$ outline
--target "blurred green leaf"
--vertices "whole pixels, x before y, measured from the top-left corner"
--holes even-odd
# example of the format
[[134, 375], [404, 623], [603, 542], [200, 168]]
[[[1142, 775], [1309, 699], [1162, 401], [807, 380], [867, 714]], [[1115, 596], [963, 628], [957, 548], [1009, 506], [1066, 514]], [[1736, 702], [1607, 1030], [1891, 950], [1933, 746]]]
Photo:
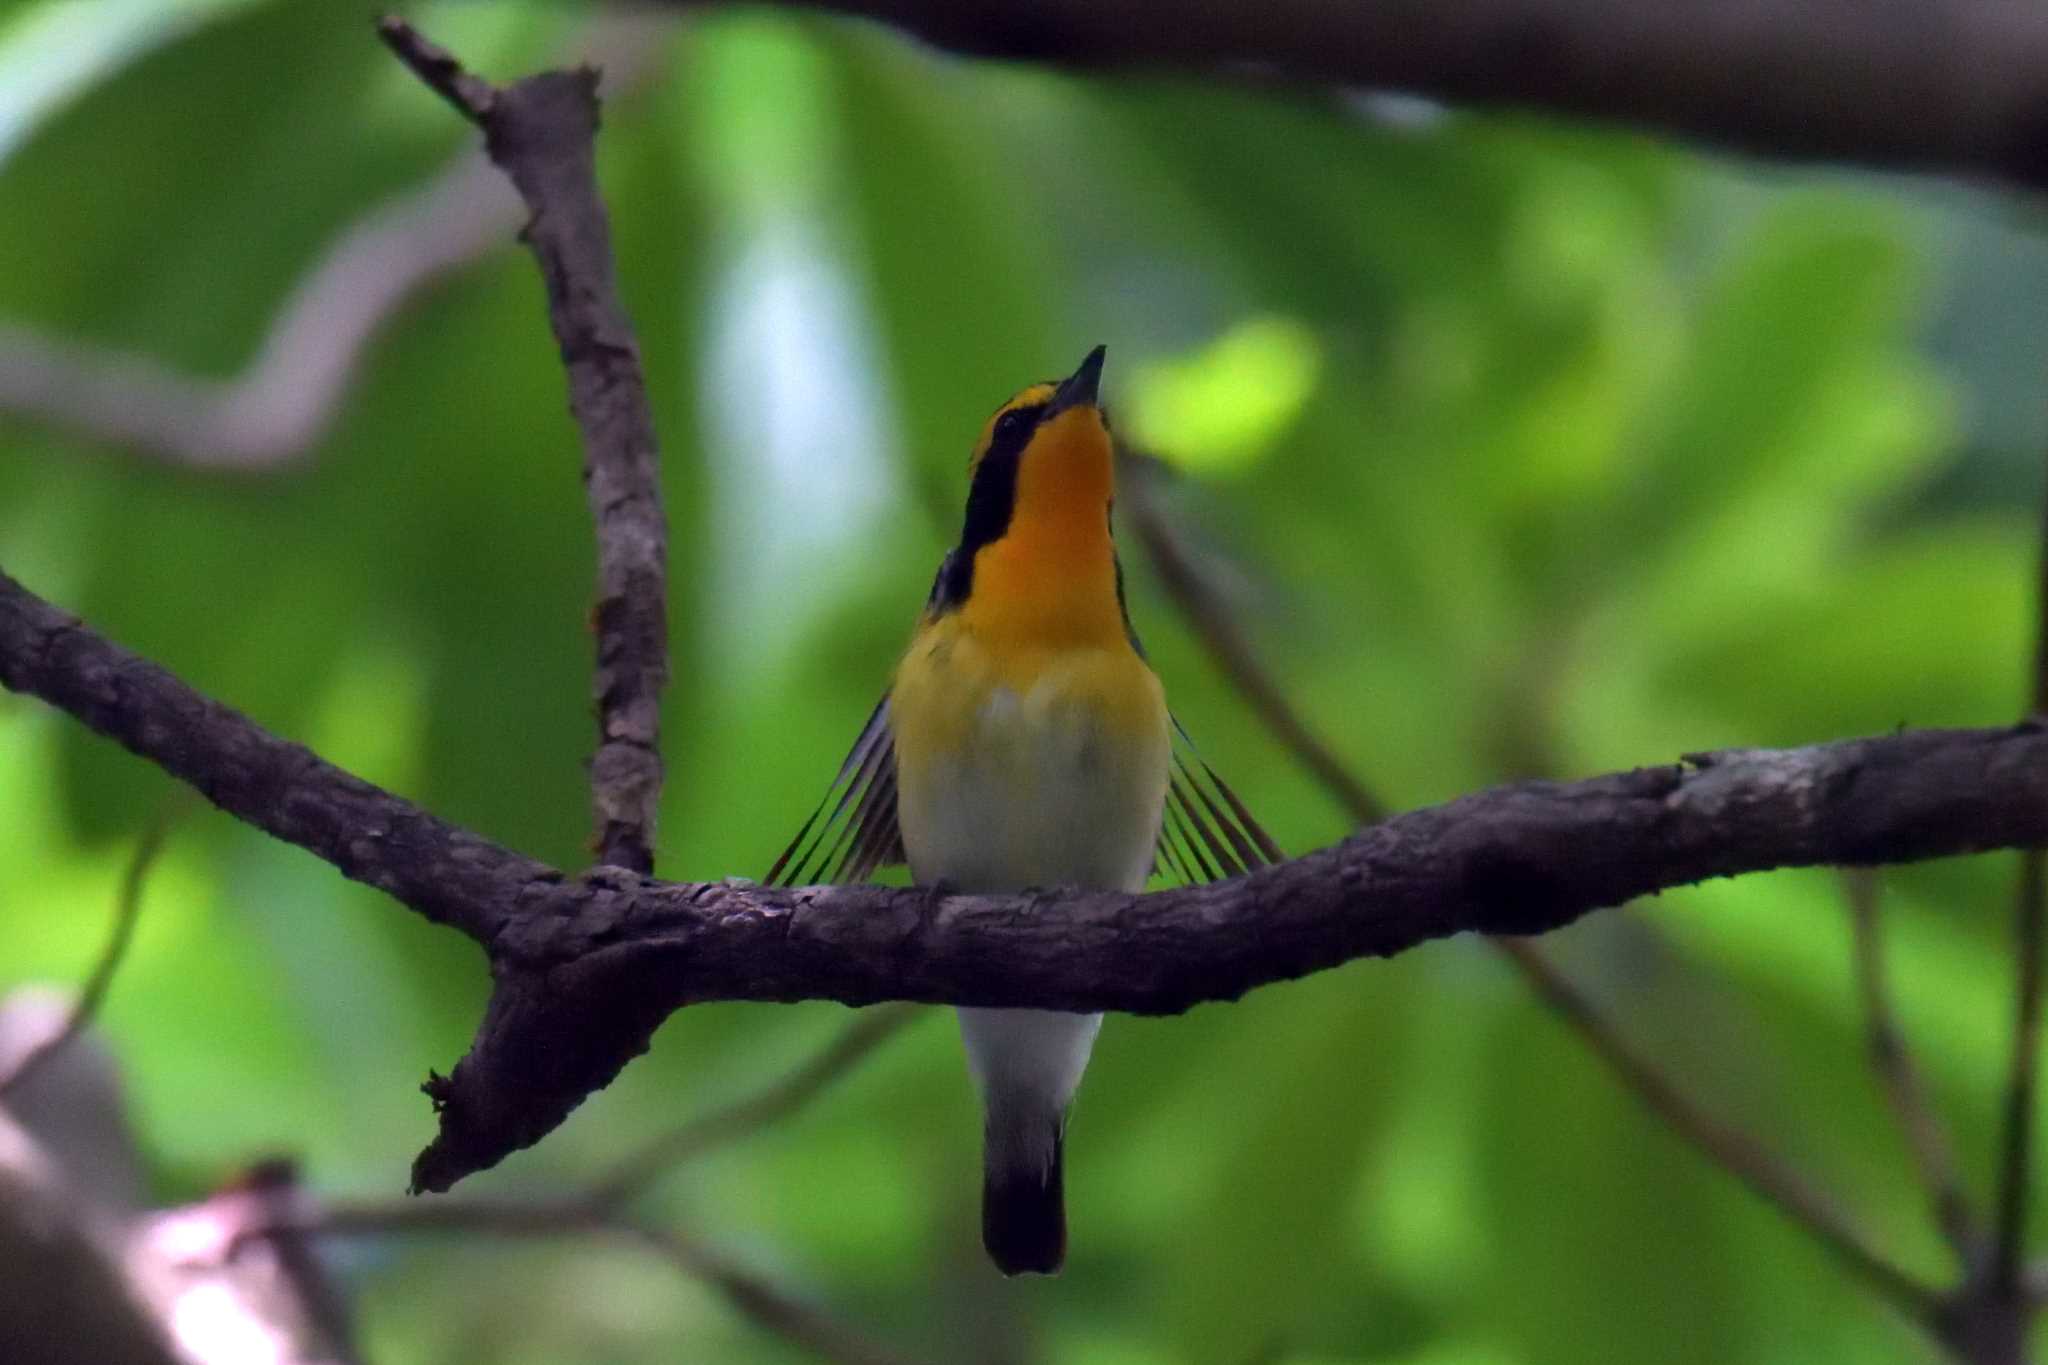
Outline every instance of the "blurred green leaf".
[[[1634, 137], [1366, 99], [962, 61], [866, 25], [720, 9], [655, 40], [659, 78], [607, 107], [599, 165], [664, 446], [674, 659], [659, 870], [677, 878], [760, 873], [810, 808], [882, 688], [959, 516], [967, 450], [995, 403], [1107, 342], [1111, 406], [1180, 468], [1165, 504], [1308, 723], [1392, 805], [1441, 800], [1510, 775], [1606, 771], [1718, 745], [1797, 744], [1906, 724], [1990, 724], [2018, 713], [2029, 651], [2037, 473], [1985, 445], [2029, 428], [2004, 412], [2048, 343], [2010, 322], [2009, 300], [2048, 296], [2034, 225], [1945, 192], [1753, 173]], [[1169, 1018], [1109, 1020], [1069, 1134], [1072, 1258], [1057, 1282], [1001, 1282], [978, 1250], [978, 1116], [951, 1020], [937, 1010], [799, 1116], [667, 1177], [644, 1203], [910, 1354], [944, 1359], [1247, 1362], [1927, 1361], [1932, 1351], [1793, 1227], [1660, 1126], [1482, 946], [1450, 943]], [[571, 868], [586, 860], [592, 550], [577, 440], [533, 268], [510, 241], [391, 318], [328, 436], [305, 464], [258, 480], [182, 474], [10, 418], [0, 428], [0, 566], [258, 720], [490, 836]], [[427, 177], [472, 134], [377, 47], [362, 13], [261, 0], [211, 14], [95, 69], [0, 171], [0, 317], [222, 376], [244, 363], [291, 285], [360, 214]], [[487, 985], [475, 948], [223, 818], [201, 817], [169, 850], [106, 1015], [165, 1196], [199, 1191], [254, 1154], [299, 1154], [317, 1191], [393, 1192], [433, 1120], [414, 1084], [461, 1054]], [[1947, 1268], [1863, 1055], [1837, 888], [1814, 872], [1718, 883], [1587, 922], [1549, 946], [1687, 1089], [1837, 1191], [1889, 1253], [1932, 1276]], [[781, 1361], [802, 1358], [701, 1287], [616, 1247], [366, 1243], [344, 1253], [379, 1361]], [[0, 697], [0, 982], [77, 979], [97, 945], [127, 842], [169, 787], [153, 770], [36, 706]], [[1899, 1011], [1976, 1190], [1987, 1181], [2009, 1004], [2009, 859], [1977, 859], [1886, 874]], [[843, 1026], [843, 1008], [718, 1005], [682, 1010], [616, 1084], [478, 1188], [507, 1198], [556, 1193], [663, 1129], [758, 1090]], [[1340, 837], [1348, 819], [1261, 731], [1127, 544], [1131, 611], [1170, 696], [1209, 758], [1293, 852]], [[544, 64], [593, 18], [582, 6], [455, 2], [415, 17], [493, 75]]]

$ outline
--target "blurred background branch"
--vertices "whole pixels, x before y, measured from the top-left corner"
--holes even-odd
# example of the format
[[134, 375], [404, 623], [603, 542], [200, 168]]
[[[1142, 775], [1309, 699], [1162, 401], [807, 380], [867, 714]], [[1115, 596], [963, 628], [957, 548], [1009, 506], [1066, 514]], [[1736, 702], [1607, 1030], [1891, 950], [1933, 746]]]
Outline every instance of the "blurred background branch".
[[67, 1004], [42, 991], [20, 990], [0, 1001], [0, 1068], [9, 1080], [0, 1100], [0, 1255], [10, 1270], [0, 1288], [0, 1357], [49, 1365], [212, 1365], [259, 1356], [273, 1365], [360, 1365], [346, 1309], [326, 1267], [293, 1237], [282, 1236], [238, 1254], [232, 1247], [244, 1230], [293, 1218], [300, 1196], [290, 1163], [266, 1162], [205, 1197], [171, 1209], [143, 1211], [135, 1140], [121, 1080], [92, 1023], [126, 950], [147, 882], [177, 808], [167, 807], [145, 827], [123, 876], [113, 943], [76, 1000]]
[[31, 1080], [37, 1071], [51, 1062], [88, 1027], [99, 1010], [131, 942], [148, 873], [182, 808], [183, 802], [165, 807], [143, 832], [124, 871], [115, 901], [113, 921], [106, 943], [60, 1027], [11, 1058], [0, 1053], [0, 1104], [4, 1104], [14, 1092]]
[[9, 1359], [46, 1361], [51, 1365], [189, 1365], [174, 1351], [170, 1338], [130, 1285], [123, 1267], [118, 1231], [109, 1219], [70, 1188], [48, 1158], [5, 1111], [0, 1111], [0, 1255], [10, 1269], [0, 1288], [0, 1343]]
[[[362, 214], [333, 240], [278, 306], [250, 363], [225, 381], [187, 373], [146, 355], [75, 343], [27, 326], [0, 324], [0, 409], [76, 433], [131, 454], [225, 474], [269, 473], [309, 458], [355, 383], [364, 353], [390, 318], [433, 282], [507, 244], [524, 221], [519, 198], [482, 149], [465, 147], [431, 178]], [[603, 96], [620, 100], [658, 73], [659, 39], [674, 23], [652, 14], [612, 13], [592, 25], [569, 50], [600, 73]]]
[[1596, 0], [1279, 0], [1254, 7], [1152, 0], [1053, 0], [1021, 10], [929, 0], [793, 0], [796, 4], [879, 19], [961, 53], [1023, 61], [1265, 77], [1284, 81], [1406, 91], [1456, 103], [1526, 107], [1661, 131], [1771, 156], [1836, 160], [1900, 169], [1987, 175], [2035, 188], [2048, 183], [2038, 88], [2048, 64], [2048, 16], [2017, 0], [1764, 0], [1736, 5], [1698, 0], [1643, 6]]
[[646, 1223], [590, 1197], [572, 1195], [531, 1202], [499, 1201], [466, 1198], [426, 1202], [335, 1204], [304, 1219], [263, 1229], [265, 1235], [291, 1232], [326, 1238], [435, 1233], [517, 1238], [556, 1238], [594, 1235], [621, 1239], [650, 1253], [689, 1278], [709, 1284], [738, 1313], [768, 1333], [784, 1339], [818, 1359], [848, 1365], [901, 1365], [908, 1359], [680, 1229]]
[[[536, 1199], [324, 1203], [300, 1187], [290, 1163], [264, 1162], [200, 1201], [142, 1213], [94, 1152], [129, 1139], [120, 1089], [91, 1033], [91, 1016], [105, 992], [116, 952], [95, 969], [94, 986], [58, 1019], [25, 994], [0, 1003], [0, 1057], [13, 1091], [0, 1108], [0, 1247], [11, 1270], [0, 1293], [0, 1343], [7, 1359], [47, 1365], [226, 1365], [260, 1344], [272, 1365], [356, 1365], [349, 1314], [313, 1241], [428, 1233], [531, 1238], [607, 1236], [644, 1250], [719, 1293], [744, 1319], [823, 1360], [854, 1365], [899, 1365], [904, 1359], [829, 1312], [683, 1230], [637, 1216], [627, 1207], [679, 1166], [790, 1117], [897, 1032], [917, 1011], [904, 1006], [866, 1011], [833, 1043], [748, 1099], [698, 1117], [621, 1160], [586, 1190]], [[173, 811], [146, 826], [122, 883], [120, 918], [131, 922]]]
[[[1630, 140], [1380, 98], [1259, 98], [1258, 85], [1371, 85], [1660, 123], [1717, 144], [2035, 179], [2031, 150], [2009, 140], [2036, 16], [2013, 9], [1830, 12], [1812, 4], [1604, 17], [1570, 4], [1458, 4], [1358, 51], [1317, 39], [1307, 5], [1258, 17], [1271, 60], [1226, 62], [1209, 45], [1253, 17], [1199, 11], [1117, 35], [1142, 4], [999, 31], [978, 11], [913, 18], [933, 40], [1029, 61], [956, 63], [864, 26], [703, 6], [678, 42], [632, 52], [663, 80], [634, 108], [607, 107], [605, 184], [672, 468], [678, 656], [721, 661], [677, 678], [666, 724], [702, 745], [661, 803], [700, 863], [663, 851], [674, 876], [750, 867], [878, 670], [937, 547], [893, 516], [906, 486], [953, 504], [959, 448], [983, 406], [1089, 333], [1111, 342], [1121, 426], [1175, 457], [1181, 499], [1214, 498], [1283, 694], [1192, 719], [1287, 845], [1315, 843], [1322, 800], [1235, 717], [1323, 716], [1328, 760], [1408, 807], [1511, 776], [1596, 772], [1706, 743], [1780, 744], [2006, 714], [1986, 688], [2016, 648], [2014, 517], [2034, 484], [2000, 465], [1998, 356], [2024, 366], [2033, 317], [2025, 208], [1920, 184], [1761, 174]], [[253, 0], [115, 65], [11, 156], [0, 253], [40, 265], [0, 283], [44, 395], [73, 379], [148, 418], [108, 425], [12, 403], [0, 516], [8, 563], [104, 629], [365, 776], [556, 867], [572, 866], [582, 747], [588, 533], [562, 516], [560, 375], [537, 362], [530, 273], [496, 259], [447, 281], [436, 307], [353, 330], [340, 292], [331, 340], [351, 379], [253, 443], [309, 465], [290, 480], [201, 480], [79, 455], [95, 441], [170, 450], [236, 378], [160, 405], [150, 384], [217, 372], [251, 378], [364, 207], [453, 172], [441, 126], [313, 11]], [[943, 1030], [920, 1030], [801, 1141], [723, 1142], [860, 1053], [870, 1015], [703, 1008], [533, 1159], [623, 1175], [617, 1134], [659, 1131], [682, 1088], [734, 1086], [742, 1099], [651, 1144], [713, 1162], [688, 1218], [798, 1285], [820, 1266], [889, 1340], [971, 1339], [943, 1358], [1530, 1360], [1745, 1360], [1795, 1344], [1814, 1359], [1924, 1360], [1924, 1347], [1769, 1214], [1661, 1145], [1453, 949], [1266, 993], [1160, 1030], [1116, 1029], [1081, 1114], [1111, 1194], [1075, 1192], [1089, 1245], [1060, 1300], [1009, 1298], [961, 1273], [937, 1171], [960, 1158]], [[417, 1133], [389, 1071], [453, 1053], [473, 1018], [471, 950], [214, 821], [173, 857], [109, 1027], [149, 1087], [151, 1182], [190, 1205], [246, 1134], [291, 1128], [324, 1191], [386, 1180]], [[1835, 877], [1790, 874], [1685, 892], [1659, 929], [1742, 1002], [1720, 1012], [1634, 932], [1570, 939], [1566, 988], [1612, 1038], [1697, 1079], [1680, 1094], [1792, 1170], [1822, 1170], [1857, 1193], [1854, 1238], [1915, 1290], [1946, 1278], [1943, 1243], [1914, 1241], [1934, 1177], [1894, 1180], [1885, 1125], [1852, 1123], [1868, 1072], [1840, 1062], [1886, 982], [1837, 970]], [[0, 860], [0, 963], [49, 976], [93, 955], [114, 860], [105, 825], [146, 772], [27, 710], [0, 712], [0, 810], [29, 856]], [[383, 1314], [441, 1304], [380, 1340], [440, 1340], [449, 1358], [552, 1362], [611, 1340], [717, 1352], [666, 1276], [651, 1295], [598, 1246], [540, 1260], [482, 1326], [419, 1280], [437, 1253], [364, 1243], [345, 1252]], [[2009, 1083], [2004, 1110], [2032, 1127], [2019, 1064], [1989, 1075], [1981, 1010], [2011, 958], [1981, 941], [1982, 861], [1887, 877], [1893, 1031], [1909, 1024], [1965, 1154], [1997, 1146], [2002, 1185], [2015, 1137], [1956, 1099]], [[578, 11], [450, 6], [420, 12], [494, 70], [559, 54]], [[1272, 402], [1256, 440], [1204, 441], [1197, 362], [1227, 375], [1231, 421]], [[1178, 709], [1205, 705], [1187, 640], [1146, 630]], [[1220, 74], [1204, 83], [1045, 76], [1042, 64]], [[1949, 1349], [1973, 1361], [2016, 1347], [1980, 1336], [1945, 1295]], [[164, 357], [138, 388], [95, 389], [107, 355]], [[335, 60], [253, 87], [238, 75], [311, 50]], [[218, 470], [271, 460], [219, 425]], [[817, 1052], [759, 1090], [796, 1035]], [[1231, 639], [1192, 625], [1230, 673]], [[9, 1096], [27, 1106], [63, 1065]], [[1850, 108], [1874, 84], [1892, 107]]]
[[[1976, 1265], [1971, 1284], [1958, 1295], [1953, 1314], [1953, 1335], [1982, 1359], [2028, 1359], [2028, 1337], [2036, 1309], [2026, 1289], [2028, 1218], [2033, 1196], [2043, 1001], [2044, 954], [2048, 954], [2048, 863], [2039, 847], [2022, 851], [2015, 889], [2014, 1004], [1993, 1205], [1990, 1256]], [[2040, 516], [2034, 592], [2034, 637], [2025, 714], [2037, 721], [2048, 716], [2048, 495], [2044, 495]]]
[[1931, 1103], [1896, 1014], [1889, 988], [1881, 910], [1881, 874], [1875, 869], [1847, 869], [1841, 876], [1851, 929], [1853, 974], [1864, 1018], [1870, 1061], [1914, 1161], [1935, 1222], [1950, 1245], [1965, 1276], [1971, 1274], [1982, 1264], [1985, 1248], [1942, 1121]]
[[[1937, 1293], [1877, 1250], [1832, 1197], [1748, 1134], [1717, 1117], [1633, 1043], [1582, 989], [1533, 940], [1496, 936], [1487, 941], [1520, 972], [1537, 996], [1569, 1024], [1621, 1084], [1709, 1161], [1727, 1171], [1827, 1247], [1850, 1270], [1911, 1319], [1931, 1325]], [[1131, 521], [1174, 605], [1187, 617], [1219, 668], [1267, 724], [1274, 737], [1359, 825], [1383, 819], [1383, 808], [1299, 714], [1278, 682], [1263, 668], [1225, 600], [1209, 582], [1157, 496], [1155, 462], [1136, 457], [1123, 496]]]
[[[795, 4], [878, 19], [964, 54], [1078, 66], [1174, 69], [1413, 92], [1457, 103], [1520, 105], [1678, 133], [1768, 156], [1829, 159], [2048, 185], [2035, 86], [2048, 61], [2048, 18], [2018, 1], [1779, 0], [1734, 7], [1697, 0], [1642, 9], [1592, 0], [1467, 0], [1360, 5], [1334, 0], [1287, 0], [1252, 11], [1136, 0], [1107, 5], [1065, 0], [1018, 13], [919, 0], [791, 0]], [[324, 432], [378, 326], [421, 286], [495, 248], [519, 222], [515, 204], [480, 153], [463, 152], [432, 182], [370, 213], [343, 235], [277, 314], [254, 361], [228, 382], [189, 376], [148, 357], [69, 343], [28, 327], [0, 326], [0, 408], [63, 426], [120, 448], [201, 468], [261, 472], [301, 458]], [[600, 21], [579, 50], [616, 98], [648, 77], [660, 18], [627, 10]]]
[[745, 1140], [794, 1113], [857, 1066], [921, 1014], [913, 1005], [876, 1006], [859, 1012], [827, 1046], [765, 1088], [743, 1100], [660, 1135], [622, 1159], [592, 1187], [588, 1200], [598, 1209], [615, 1209], [643, 1195], [649, 1186], [681, 1164], [695, 1160], [730, 1143]]
[[225, 382], [184, 374], [154, 359], [70, 343], [22, 326], [0, 326], [0, 405], [15, 413], [67, 429], [131, 453], [160, 457], [195, 468], [231, 472], [267, 472], [304, 458], [326, 431], [353, 378], [363, 351], [385, 320], [435, 277], [501, 245], [519, 224], [517, 201], [480, 151], [465, 151], [423, 187], [367, 214], [342, 235], [278, 310], [255, 358], [243, 373]]

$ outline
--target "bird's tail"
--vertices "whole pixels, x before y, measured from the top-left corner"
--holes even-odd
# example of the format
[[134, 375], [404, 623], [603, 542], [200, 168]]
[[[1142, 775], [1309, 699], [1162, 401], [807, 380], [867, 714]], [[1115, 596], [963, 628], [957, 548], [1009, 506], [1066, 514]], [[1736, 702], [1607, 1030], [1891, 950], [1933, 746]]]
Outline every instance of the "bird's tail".
[[1005, 1275], [1057, 1273], [1067, 1249], [1063, 1193], [1063, 1156], [1062, 1115], [1038, 1115], [1034, 1123], [1050, 1126], [1049, 1149], [1042, 1129], [1032, 1134], [996, 1131], [994, 1114], [985, 1140], [982, 1226], [984, 1247], [998, 1269]]
[[983, 1241], [992, 1260], [1004, 1274], [1055, 1273], [1063, 1261], [1066, 1240], [1062, 1170], [1064, 1121], [1101, 1022], [1101, 1016], [1031, 1010], [963, 1008], [958, 1012], [968, 1061], [984, 1103]]

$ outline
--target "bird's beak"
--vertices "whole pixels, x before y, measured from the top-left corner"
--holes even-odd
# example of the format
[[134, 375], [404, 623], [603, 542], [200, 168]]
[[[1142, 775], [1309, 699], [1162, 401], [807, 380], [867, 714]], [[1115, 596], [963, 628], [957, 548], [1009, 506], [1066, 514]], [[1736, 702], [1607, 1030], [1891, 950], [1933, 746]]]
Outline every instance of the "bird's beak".
[[1072, 407], [1097, 405], [1099, 383], [1106, 352], [1106, 346], [1097, 345], [1086, 357], [1074, 373], [1059, 384], [1051, 400], [1046, 413], [1047, 420]]

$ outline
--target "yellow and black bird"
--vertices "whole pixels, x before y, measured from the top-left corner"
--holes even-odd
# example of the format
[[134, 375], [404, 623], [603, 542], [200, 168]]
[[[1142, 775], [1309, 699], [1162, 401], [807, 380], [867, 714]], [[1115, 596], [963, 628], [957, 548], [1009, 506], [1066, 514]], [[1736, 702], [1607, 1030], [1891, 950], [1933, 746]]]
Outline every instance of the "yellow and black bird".
[[[1130, 626], [1113, 538], [1114, 445], [1097, 395], [1105, 351], [1098, 345], [1066, 380], [1028, 386], [993, 413], [974, 448], [962, 538], [943, 560], [907, 652], [823, 801], [767, 877], [774, 884], [864, 880], [883, 867], [907, 861], [913, 881], [968, 894], [1059, 887], [1141, 890], [1155, 869], [1187, 882], [1231, 875], [1281, 856], [1235, 795], [1194, 755]], [[1101, 1016], [1021, 1009], [959, 1009], [969, 1068], [984, 1105], [983, 1242], [1004, 1274], [1057, 1272], [1065, 1253], [1062, 1163], [1065, 1118], [1101, 1023]]]

